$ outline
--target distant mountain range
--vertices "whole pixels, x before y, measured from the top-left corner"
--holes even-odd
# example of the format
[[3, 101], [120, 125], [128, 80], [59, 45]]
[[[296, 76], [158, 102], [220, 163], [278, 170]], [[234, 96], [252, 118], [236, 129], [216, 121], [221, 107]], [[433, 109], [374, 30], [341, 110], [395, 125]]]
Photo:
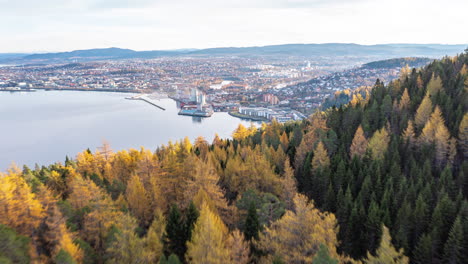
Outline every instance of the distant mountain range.
[[398, 57], [416, 56], [436, 58], [446, 55], [454, 55], [463, 51], [468, 45], [419, 44], [392, 44], [370, 45], [349, 44], [335, 43], [327, 44], [295, 44], [275, 45], [256, 47], [232, 47], [201, 49], [164, 50], [144, 51], [136, 51], [128, 49], [114, 48], [79, 50], [68, 52], [33, 54], [10, 54], [6, 53], [0, 54], [0, 64], [58, 63], [104, 60], [131, 59], [139, 58], [146, 59], [171, 56], [275, 56], [279, 57], [284, 56], [298, 56], [305, 57], [328, 56], [371, 56], [391, 58]]

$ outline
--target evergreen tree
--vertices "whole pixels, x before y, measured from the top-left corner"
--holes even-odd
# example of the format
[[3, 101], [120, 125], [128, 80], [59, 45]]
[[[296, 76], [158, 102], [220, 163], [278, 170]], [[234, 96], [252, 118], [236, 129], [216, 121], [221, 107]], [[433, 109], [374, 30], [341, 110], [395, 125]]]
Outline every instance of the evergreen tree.
[[312, 264], [338, 264], [338, 260], [332, 258], [329, 254], [328, 249], [325, 245], [321, 244], [319, 250], [314, 258], [312, 262]]
[[375, 256], [368, 253], [367, 258], [364, 262], [368, 264], [405, 264], [409, 263], [408, 258], [403, 254], [403, 250], [401, 249], [397, 251], [391, 243], [391, 238], [387, 227], [383, 226], [383, 232], [382, 239], [379, 247], [376, 252]]
[[186, 249], [185, 240], [186, 234], [182, 217], [177, 205], [172, 205], [168, 215], [165, 233], [165, 250], [167, 253], [169, 255], [173, 253], [183, 259]]
[[450, 231], [448, 240], [445, 244], [444, 249], [444, 254], [443, 258], [445, 263], [450, 264], [460, 264], [466, 261], [463, 257], [464, 250], [466, 250], [466, 245], [463, 245], [463, 241], [465, 234], [464, 234], [460, 217], [457, 217]]
[[248, 209], [248, 213], [245, 222], [244, 233], [246, 240], [250, 240], [249, 241], [253, 239], [257, 240], [259, 238], [260, 224], [258, 219], [257, 210], [254, 203], [252, 202], [249, 207]]

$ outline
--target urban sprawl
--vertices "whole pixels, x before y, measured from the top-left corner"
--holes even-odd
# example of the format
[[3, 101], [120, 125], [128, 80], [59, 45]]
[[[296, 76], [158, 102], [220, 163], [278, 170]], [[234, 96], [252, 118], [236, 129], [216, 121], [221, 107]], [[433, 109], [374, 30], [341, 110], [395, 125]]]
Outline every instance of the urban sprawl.
[[386, 82], [397, 77], [400, 68], [388, 69], [359, 67], [365, 62], [369, 62], [370, 58], [340, 57], [289, 58], [273, 59], [262, 57], [255, 58], [233, 57], [169, 57], [144, 60], [128, 60], [70, 63], [49, 65], [41, 63], [0, 67], [0, 91], [34, 91], [38, 89], [55, 90], [74, 90], [164, 94], [173, 99], [182, 103], [184, 113], [191, 113], [190, 107], [194, 106], [193, 111], [204, 111], [206, 106], [213, 112], [225, 111], [237, 117], [266, 122], [275, 119], [280, 122], [303, 119], [321, 104], [326, 97], [342, 90], [372, 85], [377, 78]]

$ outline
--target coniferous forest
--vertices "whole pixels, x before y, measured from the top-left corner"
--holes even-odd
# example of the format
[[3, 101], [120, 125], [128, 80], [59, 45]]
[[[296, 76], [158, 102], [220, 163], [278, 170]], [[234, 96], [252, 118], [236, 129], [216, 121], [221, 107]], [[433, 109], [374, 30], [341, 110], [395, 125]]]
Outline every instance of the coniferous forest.
[[160, 147], [154, 151], [146, 149], [113, 151], [107, 143], [96, 150], [86, 150], [61, 164], [31, 168], [12, 168], [0, 176], [0, 263], [303, 263], [416, 263], [421, 264], [468, 263], [468, 50], [463, 54], [434, 61], [421, 69], [413, 69], [403, 72], [399, 79], [386, 84], [379, 81], [363, 96], [354, 96], [348, 104], [318, 111], [302, 122], [265, 124], [260, 128], [239, 126], [231, 139], [216, 138], [211, 143], [200, 137], [194, 143], [187, 139]]

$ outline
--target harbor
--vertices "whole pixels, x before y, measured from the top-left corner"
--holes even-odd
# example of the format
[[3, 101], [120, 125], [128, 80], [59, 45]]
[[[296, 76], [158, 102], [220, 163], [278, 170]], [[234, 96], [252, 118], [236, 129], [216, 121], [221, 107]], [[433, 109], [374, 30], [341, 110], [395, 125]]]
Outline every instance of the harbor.
[[124, 99], [131, 100], [139, 100], [144, 101], [164, 111], [167, 110], [161, 106], [157, 104], [149, 98], [143, 95], [139, 95], [137, 96], [127, 97]]

